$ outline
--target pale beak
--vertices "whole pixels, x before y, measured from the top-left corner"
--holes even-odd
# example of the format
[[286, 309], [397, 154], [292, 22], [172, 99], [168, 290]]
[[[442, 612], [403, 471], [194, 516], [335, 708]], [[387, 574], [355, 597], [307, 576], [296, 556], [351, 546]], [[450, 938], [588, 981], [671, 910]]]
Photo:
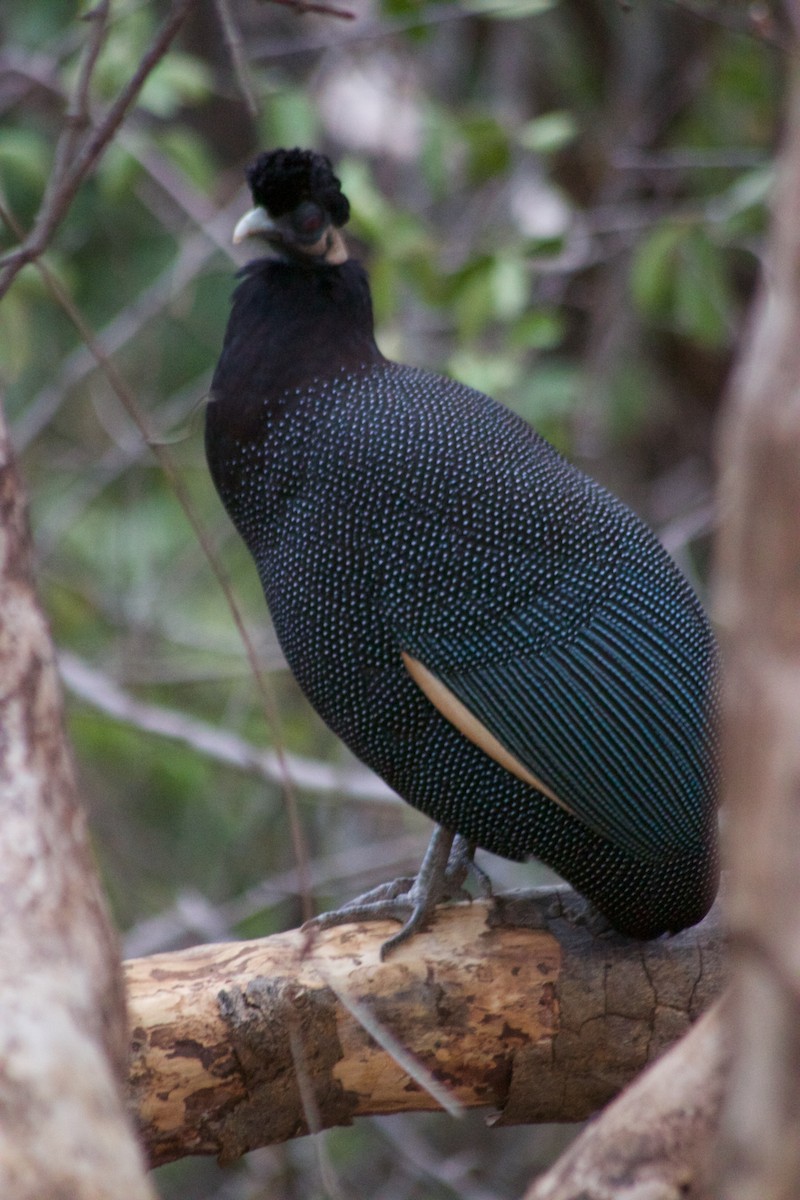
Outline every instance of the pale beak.
[[233, 231], [232, 240], [234, 244], [239, 244], [247, 237], [257, 235], [265, 236], [276, 232], [276, 226], [264, 208], [257, 206], [246, 213], [237, 223]]

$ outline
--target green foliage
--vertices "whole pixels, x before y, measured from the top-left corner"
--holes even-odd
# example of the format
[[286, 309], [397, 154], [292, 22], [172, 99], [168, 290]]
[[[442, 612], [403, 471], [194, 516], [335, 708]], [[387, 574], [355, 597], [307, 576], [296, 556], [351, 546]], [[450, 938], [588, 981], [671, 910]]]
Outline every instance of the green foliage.
[[18, 46], [23, 49], [40, 52], [51, 43], [52, 39], [70, 28], [76, 17], [76, 8], [74, 0], [49, 0], [44, 4], [23, 3], [19, 2], [4, 4], [2, 16], [5, 39], [8, 45]]
[[50, 163], [50, 151], [46, 139], [34, 129], [26, 129], [22, 127], [0, 130], [0, 176], [13, 199], [13, 187], [25, 188], [40, 194], [46, 180]]
[[727, 344], [733, 330], [733, 301], [726, 259], [723, 249], [713, 241], [709, 230], [696, 223], [664, 223], [653, 231], [640, 245], [633, 263], [631, 279], [634, 298], [644, 315], [707, 348], [715, 348]]
[[542, 14], [553, 7], [557, 0], [466, 0], [465, 6], [468, 10], [491, 18], [507, 20], [519, 20], [525, 17]]
[[527, 122], [517, 131], [516, 138], [520, 146], [533, 153], [543, 155], [561, 150], [574, 140], [578, 132], [578, 127], [574, 114], [564, 110], [544, 114]]
[[319, 135], [319, 121], [313, 105], [306, 91], [285, 80], [280, 80], [270, 87], [259, 122], [260, 141], [267, 146], [311, 146], [317, 143]]
[[460, 122], [460, 134], [466, 146], [469, 183], [475, 185], [483, 183], [495, 176], [505, 173], [510, 165], [510, 148], [508, 134], [502, 123], [487, 112], [468, 113]]

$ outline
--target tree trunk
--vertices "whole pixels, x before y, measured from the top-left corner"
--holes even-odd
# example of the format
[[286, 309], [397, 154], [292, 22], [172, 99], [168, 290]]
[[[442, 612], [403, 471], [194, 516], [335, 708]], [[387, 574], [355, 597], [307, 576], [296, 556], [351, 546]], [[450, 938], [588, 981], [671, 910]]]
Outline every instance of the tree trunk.
[[800, 1106], [800, 628], [800, 222], [800, 64], [795, 51], [793, 82], [763, 290], [749, 347], [735, 379], [721, 446], [723, 469], [723, 521], [719, 549], [717, 610], [721, 621], [727, 672], [724, 751], [731, 822], [729, 857], [732, 869], [730, 912], [733, 954], [731, 1019], [734, 1050], [730, 1091], [724, 1110], [721, 1153], [721, 1194], [729, 1200], [794, 1200], [800, 1188], [800, 1144], [797, 1123]]
[[59, 684], [48, 628], [34, 592], [26, 510], [0, 410], [0, 797], [3, 809], [0, 824], [0, 1036], [0, 1192], [5, 1200], [85, 1200], [116, 1197], [134, 1200], [151, 1196], [121, 1100], [120, 1085], [127, 1056], [125, 1010], [116, 948], [93, 865], [84, 818], [78, 800], [72, 761], [65, 741]]

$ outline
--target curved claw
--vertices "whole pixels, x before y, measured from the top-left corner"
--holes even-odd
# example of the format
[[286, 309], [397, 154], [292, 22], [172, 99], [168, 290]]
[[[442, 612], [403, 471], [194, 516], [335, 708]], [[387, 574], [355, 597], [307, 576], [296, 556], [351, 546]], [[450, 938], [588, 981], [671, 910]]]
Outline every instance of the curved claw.
[[367, 905], [394, 900], [412, 890], [416, 876], [398, 878], [379, 885], [342, 905], [340, 911], [344, 912], [355, 907], [362, 908]]
[[347, 903], [337, 910], [317, 916], [304, 923], [303, 930], [334, 928], [339, 925], [361, 921], [392, 920], [403, 923], [401, 930], [382, 944], [379, 954], [382, 960], [415, 933], [426, 927], [440, 901], [471, 899], [463, 884], [469, 873], [475, 873], [482, 895], [491, 895], [491, 885], [487, 875], [473, 863], [474, 844], [438, 825], [433, 834], [416, 879], [403, 878], [381, 885]]

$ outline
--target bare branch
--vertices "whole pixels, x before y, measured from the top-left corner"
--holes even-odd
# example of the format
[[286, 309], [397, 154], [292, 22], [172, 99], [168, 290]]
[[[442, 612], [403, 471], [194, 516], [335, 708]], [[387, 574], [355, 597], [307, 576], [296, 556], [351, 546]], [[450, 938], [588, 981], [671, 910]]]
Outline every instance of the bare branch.
[[[717, 914], [677, 937], [644, 944], [613, 936], [597, 939], [587, 930], [587, 905], [567, 889], [559, 888], [440, 908], [432, 927], [381, 963], [378, 952], [391, 924], [345, 926], [310, 937], [299, 931], [251, 942], [199, 947], [127, 963], [128, 991], [133, 1030], [132, 1098], [153, 1163], [191, 1154], [219, 1154], [228, 1161], [255, 1147], [308, 1132], [291, 1046], [290, 1027], [298, 1022], [320, 1127], [350, 1122], [356, 1115], [439, 1109], [419, 1069], [445, 1084], [459, 1105], [495, 1108], [498, 1123], [580, 1120], [592, 1113], [687, 1029], [721, 989], [721, 936]], [[419, 1063], [416, 1083], [394, 1054], [397, 1043]], [[368, 1032], [360, 1018], [365, 1008], [370, 1015]]]
[[92, 77], [106, 34], [110, 5], [110, 0], [102, 0], [83, 18], [91, 24], [91, 36], [85, 47], [73, 95], [67, 105], [64, 125], [56, 147], [53, 166], [42, 206], [46, 211], [53, 202], [53, 194], [67, 173], [79, 147], [80, 137], [90, 125], [89, 98]]
[[246, 106], [251, 116], [257, 116], [260, 108], [253, 84], [250, 68], [241, 33], [228, 0], [214, 0], [215, 7], [237, 81]]
[[[90, 173], [124, 120], [150, 74], [164, 56], [191, 8], [193, 0], [175, 0], [172, 10], [132, 75], [100, 123], [70, 160], [62, 163], [63, 170], [60, 175], [55, 172], [46, 200], [39, 211], [33, 231], [21, 246], [7, 256], [0, 264], [0, 299], [4, 295], [21, 269], [42, 255], [67, 212], [80, 186]], [[89, 81], [84, 72], [79, 76], [77, 96], [84, 94]], [[96, 62], [96, 53], [90, 53], [84, 62], [89, 73]]]
[[314, 13], [354, 21], [356, 14], [350, 10], [341, 9], [324, 3], [318, 3], [311, 0], [268, 0], [268, 2], [284, 7], [288, 7], [299, 14]]
[[63, 359], [56, 379], [36, 395], [14, 425], [14, 441], [20, 452], [34, 439], [57, 412], [66, 395], [95, 369], [102, 369], [97, 350], [106, 360], [132, 341], [167, 305], [207, 267], [230, 231], [232, 206], [228, 206], [198, 230], [181, 242], [177, 256], [160, 275], [140, 293], [135, 303], [126, 307], [95, 335], [95, 348], [82, 343]]
[[[301, 885], [296, 868], [265, 879], [230, 900], [214, 904], [195, 891], [182, 892], [170, 908], [133, 926], [124, 936], [125, 956], [136, 957], [179, 948], [201, 941], [229, 940], [237, 925], [297, 894]], [[428, 830], [424, 834], [399, 836], [359, 845], [309, 861], [307, 868], [310, 884], [314, 890], [346, 886], [350, 894], [360, 892], [389, 878], [410, 874], [418, 868], [429, 840]]]
[[308, 857], [292, 778], [287, 766], [277, 702], [258, 660], [254, 646], [222, 565], [207, 532], [196, 511], [185, 482], [176, 467], [168, 448], [153, 438], [148, 419], [113, 361], [105, 355], [90, 327], [68, 293], [43, 262], [37, 261], [37, 267], [50, 292], [70, 319], [95, 357], [114, 393], [139, 430], [165, 475], [228, 603], [230, 613], [242, 642], [267, 721], [274, 734], [275, 752], [280, 767], [291, 840], [298, 869], [304, 881], [300, 890], [305, 920], [312, 915], [311, 893], [305, 874]]
[[[283, 767], [276, 752], [254, 746], [236, 734], [176, 710], [141, 701], [127, 693], [106, 674], [90, 666], [74, 655], [62, 651], [60, 658], [61, 672], [66, 685], [73, 693], [102, 711], [147, 732], [181, 741], [209, 758], [261, 776], [273, 783], [284, 784]], [[283, 761], [297, 787], [316, 792], [328, 793], [377, 802], [391, 802], [398, 799], [385, 783], [363, 767], [339, 769], [328, 764], [286, 753]]]

